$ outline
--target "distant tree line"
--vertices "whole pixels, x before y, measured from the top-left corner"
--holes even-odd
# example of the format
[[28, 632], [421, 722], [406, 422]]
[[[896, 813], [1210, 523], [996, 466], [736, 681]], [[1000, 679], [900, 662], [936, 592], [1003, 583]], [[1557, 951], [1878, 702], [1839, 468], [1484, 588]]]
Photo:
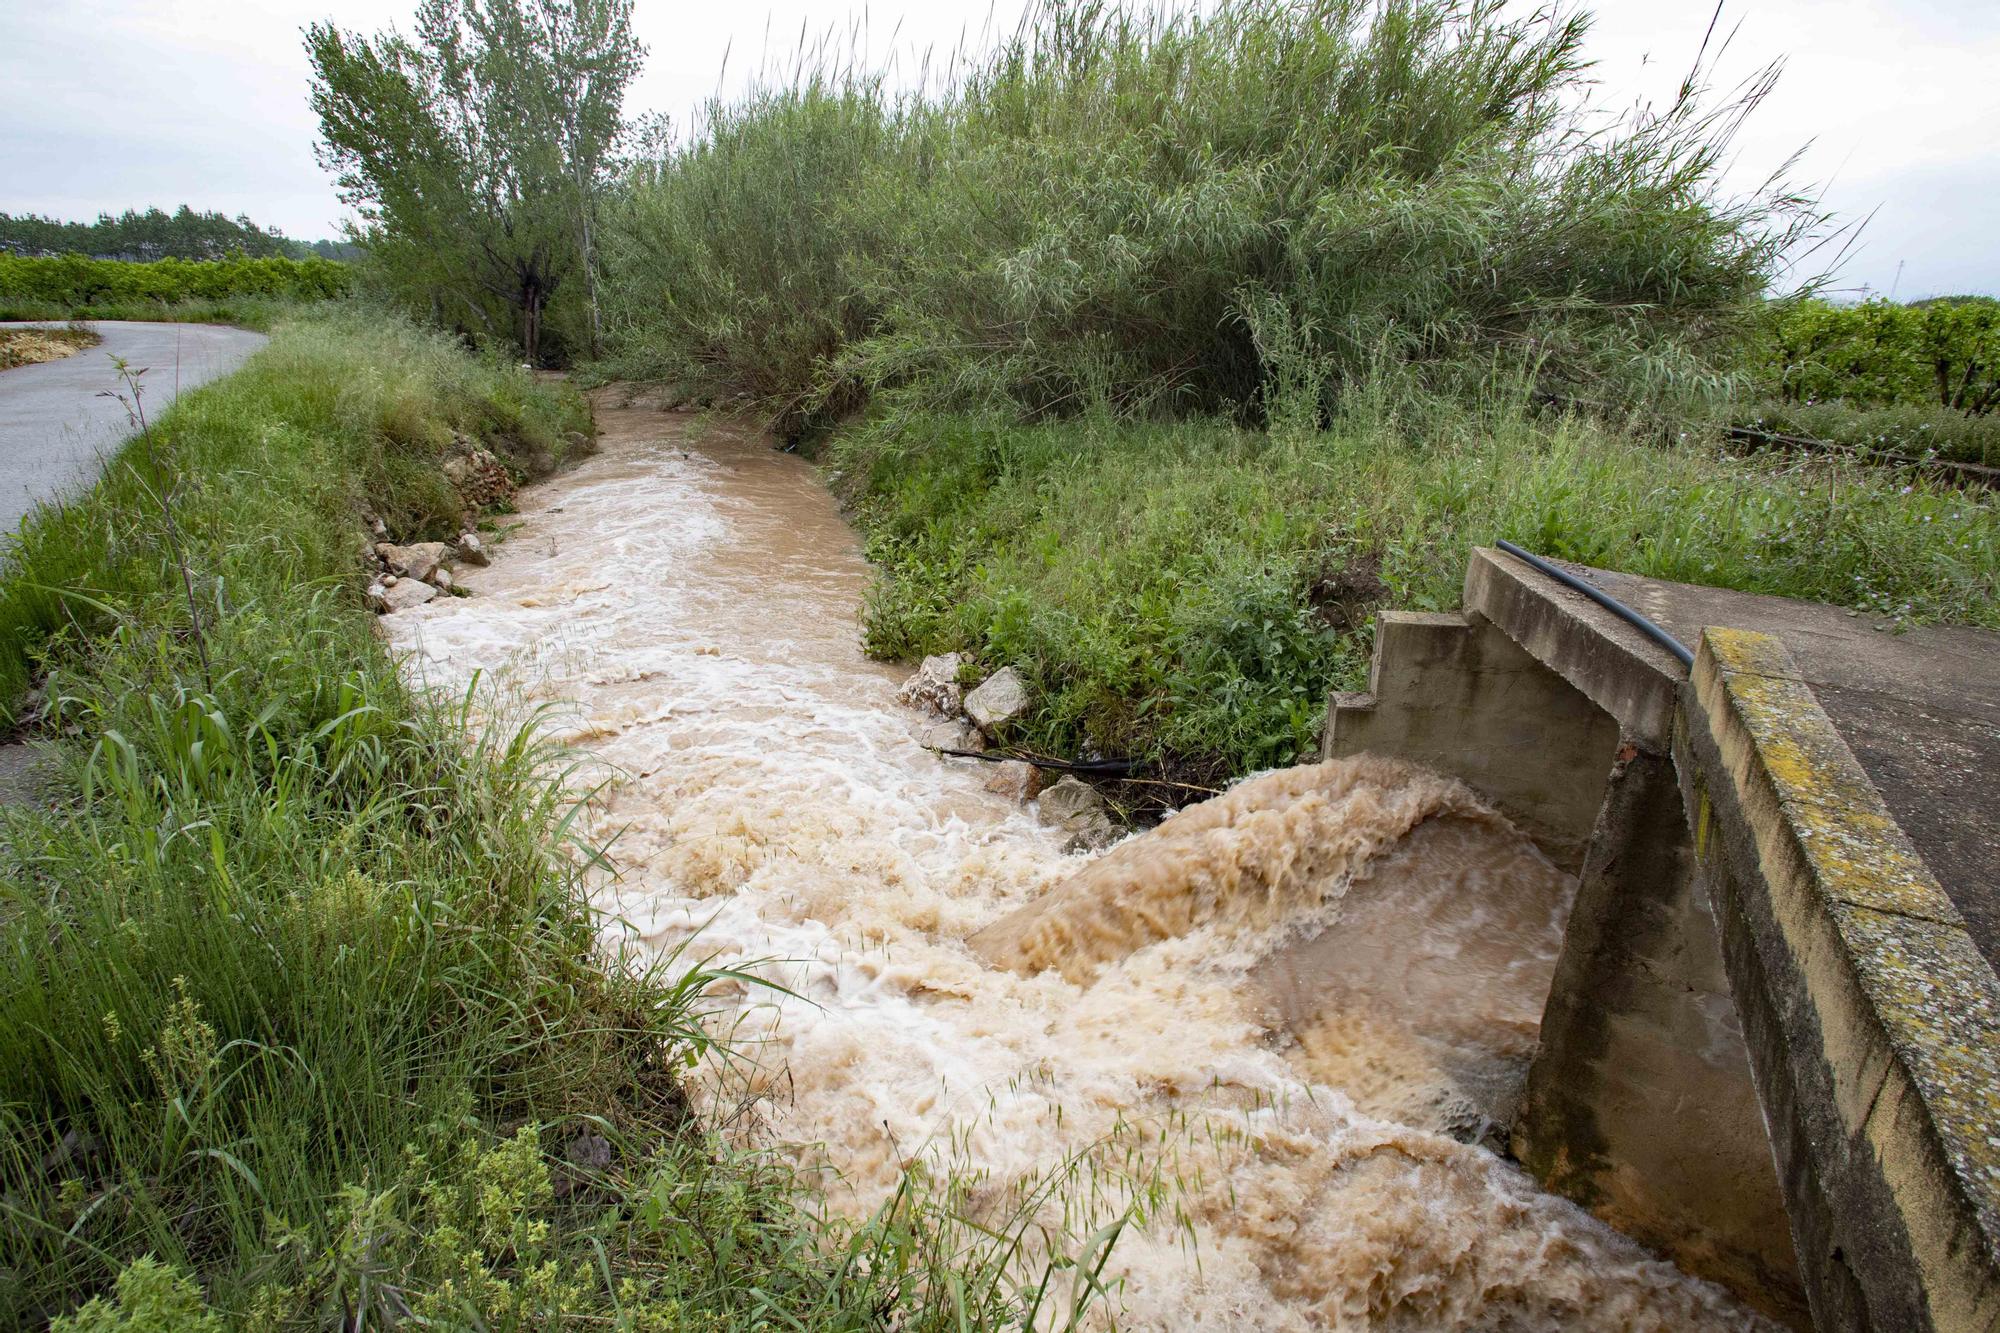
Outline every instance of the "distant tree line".
[[277, 228], [262, 228], [245, 216], [230, 217], [215, 211], [196, 212], [184, 204], [171, 214], [159, 208], [100, 214], [95, 222], [67, 222], [34, 214], [14, 215], [0, 213], [0, 252], [31, 257], [79, 254], [94, 258], [144, 262], [166, 259], [213, 260], [229, 257], [350, 260], [359, 256], [360, 246], [323, 239], [309, 243], [288, 238]]

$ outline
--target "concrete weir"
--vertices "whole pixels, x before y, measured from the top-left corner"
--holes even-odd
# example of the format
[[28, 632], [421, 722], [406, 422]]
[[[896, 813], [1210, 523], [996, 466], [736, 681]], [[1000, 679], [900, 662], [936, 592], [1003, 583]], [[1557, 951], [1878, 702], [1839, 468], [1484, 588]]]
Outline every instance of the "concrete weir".
[[1540, 1180], [1784, 1322], [1827, 1329], [2000, 1329], [2000, 878], [2000, 636], [1952, 628], [1893, 634], [1837, 608], [1568, 567], [1698, 648], [1692, 670], [1624, 620], [1510, 555], [1480, 548], [1470, 558], [1461, 613], [1381, 615], [1369, 691], [1333, 699], [1324, 746], [1328, 758], [1370, 751], [1401, 756], [1461, 778], [1503, 808], [1579, 883], [1512, 1140], [1513, 1152]]

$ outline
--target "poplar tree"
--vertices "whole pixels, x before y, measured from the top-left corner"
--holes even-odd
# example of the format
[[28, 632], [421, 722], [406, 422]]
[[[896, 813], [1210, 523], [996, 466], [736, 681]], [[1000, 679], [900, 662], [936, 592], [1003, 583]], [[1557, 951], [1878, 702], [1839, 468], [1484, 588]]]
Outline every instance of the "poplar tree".
[[645, 54], [631, 31], [631, 0], [424, 0], [411, 38], [392, 30], [367, 39], [322, 22], [307, 29], [306, 48], [313, 67], [312, 104], [322, 125], [321, 162], [337, 176], [342, 199], [363, 218], [368, 244], [392, 288], [439, 317], [501, 337], [500, 320], [531, 363], [540, 359], [546, 310], [559, 288], [578, 271], [583, 275], [593, 351], [597, 336], [594, 214], [609, 172], [624, 92]]

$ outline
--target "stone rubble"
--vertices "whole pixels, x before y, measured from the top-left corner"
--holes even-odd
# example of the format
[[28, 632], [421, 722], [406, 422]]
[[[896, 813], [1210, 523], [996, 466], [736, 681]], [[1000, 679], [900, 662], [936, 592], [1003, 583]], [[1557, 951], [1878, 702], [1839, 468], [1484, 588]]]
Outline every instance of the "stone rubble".
[[984, 748], [984, 739], [977, 730], [961, 718], [931, 722], [917, 732], [918, 743], [929, 750], [961, 750], [978, 751]]
[[962, 703], [962, 692], [955, 679], [964, 659], [960, 653], [949, 653], [925, 658], [917, 673], [904, 683], [898, 693], [898, 701], [906, 706], [920, 709], [944, 718], [954, 718], [959, 714]]
[[452, 558], [452, 549], [447, 543], [433, 541], [401, 546], [386, 542], [378, 543], [375, 552], [390, 572], [405, 577], [427, 581]]
[[390, 614], [426, 603], [438, 595], [438, 590], [429, 584], [415, 579], [402, 579], [392, 585], [381, 582], [372, 583], [365, 594], [369, 606], [379, 614]]
[[1024, 803], [1035, 798], [1041, 790], [1044, 778], [1044, 771], [1023, 760], [1008, 760], [990, 766], [991, 771], [982, 783], [986, 790]]
[[997, 729], [1018, 718], [1028, 710], [1030, 700], [1025, 685], [1012, 667], [1005, 667], [991, 676], [964, 698], [964, 709], [978, 727], [990, 737]]
[[459, 436], [457, 445], [465, 451], [445, 460], [441, 470], [458, 492], [469, 515], [511, 501], [516, 489], [513, 476], [496, 455], [485, 449], [472, 447], [469, 440]]

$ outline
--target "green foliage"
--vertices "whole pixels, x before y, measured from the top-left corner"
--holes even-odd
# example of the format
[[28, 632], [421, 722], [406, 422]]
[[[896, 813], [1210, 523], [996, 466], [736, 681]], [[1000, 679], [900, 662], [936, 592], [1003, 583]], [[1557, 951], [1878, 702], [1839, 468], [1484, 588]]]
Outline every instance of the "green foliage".
[[318, 258], [299, 260], [275, 257], [208, 260], [164, 259], [146, 264], [70, 255], [51, 258], [28, 258], [0, 254], [0, 305], [54, 308], [65, 314], [88, 308], [121, 307], [134, 308], [192, 302], [273, 301], [303, 302], [327, 300], [348, 292], [352, 273], [346, 265]]
[[520, 347], [532, 363], [541, 359], [545, 312], [569, 278], [581, 269], [595, 309], [593, 220], [626, 85], [637, 71], [643, 51], [630, 32], [631, 0], [428, 0], [418, 8], [413, 39], [393, 30], [368, 39], [320, 22], [307, 29], [306, 49], [314, 70], [312, 101], [323, 131], [322, 163], [338, 174], [342, 199], [361, 212], [374, 265], [387, 291], [413, 310]]
[[154, 206], [143, 213], [129, 209], [120, 215], [100, 214], [94, 223], [66, 222], [31, 214], [17, 216], [0, 213], [0, 251], [25, 256], [85, 255], [91, 257], [146, 262], [162, 259], [219, 260], [234, 256], [339, 259], [351, 258], [353, 248], [322, 240], [311, 245], [287, 239], [279, 230], [260, 228], [245, 215], [231, 219], [218, 212], [197, 213], [183, 203], [172, 215]]
[[[475, 1088], [483, 1110], [563, 1112], [603, 1102], [592, 1082], [629, 1079], [652, 1039], [620, 1014], [646, 996], [589, 963], [593, 925], [541, 840], [562, 812], [533, 772], [540, 758], [527, 737], [463, 746], [452, 720], [412, 700], [383, 656], [356, 595], [356, 513], [374, 464], [410, 426], [524, 413], [553, 435], [576, 420], [576, 403], [470, 363], [443, 341], [390, 323], [349, 320], [286, 329], [241, 375], [186, 397], [77, 505], [32, 517], [0, 583], [10, 702], [31, 668], [44, 684], [33, 713], [64, 799], [9, 811], [0, 868], [0, 909], [8, 944], [0, 969], [0, 1191], [9, 1201], [0, 1229], [10, 1271], [2, 1323], [52, 1314], [146, 1252], [238, 1295], [260, 1278], [270, 1211], [326, 1241], [324, 1203], [345, 1182], [386, 1176], [426, 1115]], [[171, 489], [202, 619], [193, 620], [158, 498]]]
[[135, 1261], [118, 1275], [113, 1303], [96, 1297], [72, 1315], [57, 1318], [51, 1325], [51, 1333], [223, 1333], [222, 1320], [204, 1309], [199, 1289], [185, 1274], [164, 1266], [148, 1255]]
[[1609, 133], [1585, 133], [1559, 110], [1582, 76], [1585, 21], [1432, 0], [1317, 0], [1301, 5], [1235, 0], [1144, 15], [1090, 3], [1047, 5], [992, 54], [948, 68], [927, 95], [896, 100], [822, 50], [802, 52], [797, 74], [734, 105], [712, 105], [693, 140], [636, 173], [615, 223], [612, 312], [616, 364], [718, 393], [750, 392], [799, 429], [888, 390], [906, 404], [995, 406], [1029, 416], [1106, 405], [1128, 416], [1216, 413], [1261, 420], [1282, 396], [1299, 412], [1327, 415], [1345, 390], [1391, 365], [1458, 393], [1501, 378], [1621, 408], [1679, 403], [1725, 388], [1737, 333], [1755, 307], [1779, 248], [1816, 222], [1802, 200], [1778, 190], [1733, 204], [1715, 194], [1717, 158], [1742, 105], [1704, 114], [1692, 85], [1672, 107]]
[[1750, 410], [1737, 413], [1738, 424], [1772, 434], [1824, 441], [1864, 453], [1908, 459], [1938, 458], [2000, 467], [2000, 415], [1990, 412], [1976, 415], [1938, 406], [1907, 403], [1869, 407], [1837, 399], [1814, 402], [1763, 401]]
[[1842, 307], [1819, 299], [1779, 303], [1770, 316], [1761, 377], [1770, 392], [1789, 405], [1839, 400], [1856, 407], [1927, 406], [1980, 417], [2000, 406], [2000, 299], [1973, 297], [1900, 305], [1879, 299]]
[[878, 308], [861, 293], [858, 270], [866, 254], [892, 242], [886, 231], [858, 231], [846, 206], [889, 140], [884, 109], [874, 90], [842, 88], [817, 78], [798, 88], [765, 92], [742, 106], [715, 105], [702, 137], [671, 159], [639, 167], [638, 183], [616, 198], [606, 239], [607, 315], [614, 333], [608, 370], [647, 378], [670, 377], [722, 391], [753, 393], [787, 424], [804, 416], [822, 368], [876, 325]]
[[1198, 780], [1293, 761], [1311, 751], [1328, 689], [1363, 688], [1376, 607], [1455, 608], [1468, 546], [1506, 536], [1542, 553], [1652, 576], [1834, 602], [1903, 621], [1954, 620], [2000, 628], [2000, 514], [1990, 500], [1839, 462], [1727, 458], [1700, 441], [1667, 446], [1630, 440], [1578, 417], [1548, 423], [1514, 410], [1452, 408], [1433, 399], [1356, 396], [1324, 429], [1255, 433], [1217, 423], [1138, 425], [1091, 417], [1057, 426], [1022, 427], [986, 417], [936, 416], [881, 422], [836, 437], [830, 455], [883, 573], [865, 621], [870, 650], [899, 658], [959, 649], [1024, 671], [1042, 703], [1023, 740], [1050, 753], [1104, 752], [1154, 758]]

